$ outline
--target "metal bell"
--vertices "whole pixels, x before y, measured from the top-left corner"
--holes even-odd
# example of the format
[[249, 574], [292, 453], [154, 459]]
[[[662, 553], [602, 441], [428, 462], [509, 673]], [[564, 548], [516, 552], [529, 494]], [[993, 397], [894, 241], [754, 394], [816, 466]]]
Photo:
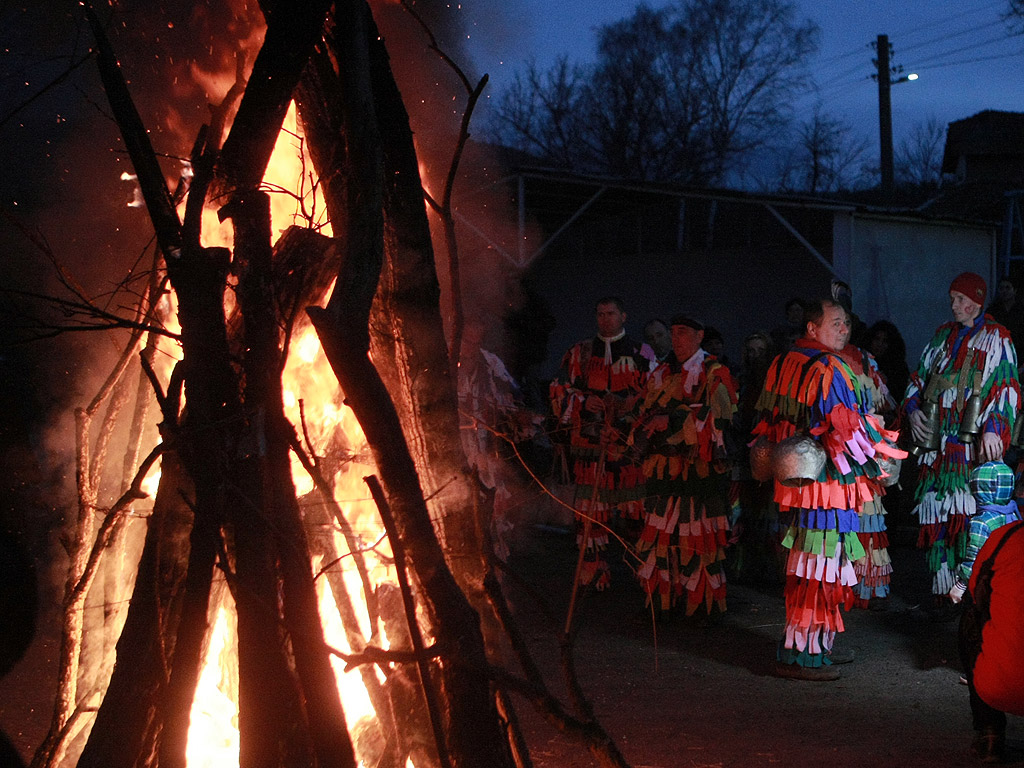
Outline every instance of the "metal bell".
[[915, 440], [910, 450], [911, 455], [917, 456], [929, 451], [938, 450], [941, 443], [941, 436], [940, 432], [941, 416], [938, 403], [926, 399], [921, 406], [921, 411], [925, 418], [930, 432], [929, 436], [926, 440], [919, 442]]
[[826, 453], [817, 440], [807, 435], [796, 434], [776, 444], [772, 452], [772, 469], [776, 479], [780, 484], [793, 487], [807, 485], [818, 480], [826, 463]]
[[882, 471], [886, 473], [886, 476], [881, 478], [882, 487], [889, 487], [896, 484], [899, 480], [902, 463], [901, 459], [880, 455], [876, 460], [879, 467]]
[[973, 443], [977, 437], [981, 432], [981, 428], [979, 424], [981, 413], [981, 398], [976, 394], [972, 394], [969, 398], [964, 409], [961, 419], [958, 435], [960, 442], [967, 444]]

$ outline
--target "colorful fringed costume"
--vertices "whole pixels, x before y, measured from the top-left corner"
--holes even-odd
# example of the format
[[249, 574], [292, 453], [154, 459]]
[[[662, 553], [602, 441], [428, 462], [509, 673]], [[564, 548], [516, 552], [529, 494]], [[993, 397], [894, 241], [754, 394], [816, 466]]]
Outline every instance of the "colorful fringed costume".
[[[918, 546], [928, 549], [928, 565], [933, 575], [932, 593], [946, 596], [953, 584], [953, 572], [965, 551], [967, 522], [976, 510], [968, 485], [971, 466], [977, 463], [977, 454], [983, 432], [990, 432], [1001, 437], [1004, 452], [1009, 446], [1020, 395], [1016, 353], [1008, 330], [985, 315], [980, 315], [969, 328], [957, 322], [943, 323], [923, 351], [917, 370], [912, 371], [903, 406], [908, 415], [921, 409], [929, 386], [939, 408], [941, 441], [938, 449], [921, 453], [918, 458], [919, 476], [914, 513], [920, 525]], [[963, 442], [959, 435], [964, 414], [976, 381], [981, 384], [976, 396], [981, 398], [980, 417], [976, 425], [981, 432], [972, 443]]]
[[731, 463], [726, 453], [724, 434], [736, 412], [737, 388], [727, 368], [700, 349], [684, 363], [679, 362], [674, 352], [653, 372], [640, 401], [632, 439], [647, 443], [643, 466], [646, 489], [644, 528], [636, 548], [641, 561], [638, 574], [647, 594], [658, 610], [666, 613], [685, 595], [686, 615], [692, 615], [702, 603], [709, 614], [714, 605], [725, 611], [726, 579], [723, 567], [729, 527], [729, 491]]
[[752, 430], [755, 424], [755, 407], [764, 386], [764, 380], [772, 357], [766, 357], [763, 363], [759, 360], [742, 372], [739, 379], [739, 398], [737, 415], [733, 425], [738, 454], [733, 467], [736, 497], [732, 517], [733, 522], [742, 522], [732, 536], [739, 539], [731, 546], [726, 565], [730, 580], [764, 585], [781, 583], [784, 579], [786, 555], [788, 551], [781, 544], [784, 531], [780, 522], [777, 505], [773, 502], [773, 485], [755, 479], [751, 470], [749, 448]]
[[[637, 521], [641, 518], [643, 489], [641, 468], [627, 453], [626, 439], [630, 431], [635, 403], [654, 365], [654, 353], [648, 346], [633, 340], [623, 333], [614, 339], [592, 338], [576, 344], [564, 354], [559, 373], [550, 385], [550, 398], [554, 415], [569, 432], [569, 446], [575, 490], [574, 506], [577, 511], [577, 542], [584, 550], [584, 565], [579, 581], [603, 589], [609, 582], [608, 565], [603, 555], [608, 543], [608, 527], [615, 512]], [[583, 541], [584, 521], [588, 516], [592, 521], [587, 541]], [[602, 441], [602, 433], [610, 434], [612, 428], [619, 437], [611, 441]]]
[[853, 563], [866, 555], [857, 534], [860, 510], [877, 495], [882, 472], [874, 456], [902, 457], [906, 454], [894, 447], [895, 433], [886, 431], [864, 407], [859, 383], [850, 368], [840, 357], [815, 341], [801, 338], [788, 352], [772, 361], [757, 408], [758, 420], [752, 434], [776, 443], [799, 432], [815, 437], [826, 452], [826, 461], [817, 481], [795, 487], [775, 481], [775, 500], [783, 515], [790, 514], [790, 525], [783, 543], [790, 550], [786, 571], [786, 627], [777, 658], [782, 663], [816, 668], [832, 662], [827, 658], [837, 632], [844, 630], [840, 607], [852, 605], [857, 577]]
[[[866, 556], [854, 563], [859, 582], [854, 588], [856, 606], [867, 608], [872, 597], [882, 599], [889, 597], [892, 568], [892, 563], [888, 551], [888, 537], [885, 517], [887, 513], [882, 501], [885, 487], [879, 486], [878, 493], [872, 500], [865, 503], [859, 512], [858, 535]], [[839, 354], [850, 367], [859, 382], [864, 407], [867, 412], [882, 417], [895, 414], [896, 405], [881, 375], [875, 358], [868, 352], [853, 345], [849, 345]]]

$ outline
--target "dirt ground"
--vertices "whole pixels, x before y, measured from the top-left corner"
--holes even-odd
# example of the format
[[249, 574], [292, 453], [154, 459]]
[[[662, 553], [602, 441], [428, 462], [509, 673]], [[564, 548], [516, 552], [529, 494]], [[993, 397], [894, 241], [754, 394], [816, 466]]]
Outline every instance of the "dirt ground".
[[[827, 766], [834, 768], [873, 766], [961, 766], [974, 764], [966, 686], [959, 684], [955, 621], [935, 622], [919, 606], [929, 601], [923, 555], [906, 544], [890, 547], [895, 567], [893, 596], [888, 612], [855, 610], [846, 615], [846, 629], [838, 644], [855, 652], [855, 661], [842, 667], [843, 679], [826, 684], [783, 680], [770, 675], [775, 646], [785, 621], [781, 587], [729, 584], [728, 613], [713, 622], [679, 618], [654, 625], [627, 567], [621, 561], [613, 567], [613, 587], [605, 593], [582, 593], [575, 612], [577, 666], [581, 682], [601, 722], [634, 768], [746, 768], [754, 766]], [[509, 562], [515, 576], [504, 579], [519, 621], [553, 687], [564, 700], [558, 661], [558, 639], [564, 622], [575, 555], [570, 533], [562, 529], [533, 527]], [[49, 716], [57, 650], [52, 632], [42, 631], [25, 658], [0, 685], [0, 724], [27, 760], [44, 733]], [[538, 768], [583, 768], [599, 764], [588, 751], [544, 722], [525, 702], [515, 700]], [[1024, 722], [1011, 716], [1008, 734], [1014, 765], [1024, 765]]]
[[[846, 629], [836, 647], [854, 650], [854, 662], [842, 666], [842, 678], [836, 682], [816, 683], [778, 679], [770, 671], [786, 616], [780, 587], [729, 584], [727, 613], [715, 622], [678, 618], [655, 625], [642, 610], [642, 596], [625, 565], [615, 567], [612, 589], [602, 593], [590, 592], [578, 603], [576, 653], [579, 676], [601, 722], [634, 768], [747, 768], [753, 766], [962, 766], [978, 763], [971, 750], [972, 732], [966, 686], [959, 683], [955, 620], [936, 622], [923, 608], [930, 600], [923, 553], [907, 545], [890, 547], [894, 564], [893, 593], [888, 612], [857, 610], [845, 614]], [[574, 557], [569, 534], [538, 530], [512, 562], [518, 572], [546, 597], [556, 625], [538, 608], [534, 594], [510, 584], [519, 616], [553, 680], [557, 679], [557, 637], [564, 619]], [[542, 768], [581, 768], [598, 764], [587, 752], [520, 708], [529, 727], [536, 765]], [[1011, 717], [1008, 732], [1011, 764], [1024, 766], [1024, 720]]]

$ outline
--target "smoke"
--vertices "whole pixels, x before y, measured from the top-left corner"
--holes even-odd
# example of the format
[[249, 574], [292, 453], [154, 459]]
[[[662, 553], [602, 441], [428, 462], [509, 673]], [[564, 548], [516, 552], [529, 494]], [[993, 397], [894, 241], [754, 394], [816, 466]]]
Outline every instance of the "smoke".
[[[460, 163], [452, 197], [461, 275], [461, 297], [467, 318], [480, 320], [488, 328], [484, 345], [506, 357], [512, 353], [505, 331], [509, 319], [522, 309], [525, 303], [518, 284], [525, 264], [520, 258], [537, 247], [537, 237], [532, 227], [520, 234], [516, 204], [502, 180], [507, 173], [495, 148], [475, 139], [494, 85], [487, 84], [469, 125], [470, 139]], [[438, 52], [430, 49], [430, 37], [416, 18], [396, 2], [382, 0], [373, 4], [374, 14], [389, 53], [395, 77], [410, 116], [425, 189], [440, 202], [458, 140], [460, 127], [469, 97], [466, 85]], [[411, 5], [436, 39], [437, 48], [460, 68], [471, 89], [477, 86], [483, 75], [472, 60], [466, 42], [474, 35], [493, 40], [522, 24], [521, 20], [513, 23], [513, 7], [477, 3], [471, 7], [442, 0], [418, 0]], [[450, 336], [453, 304], [447, 249], [440, 217], [431, 210], [430, 219], [446, 326]]]
[[[68, 298], [51, 259], [83, 294], [108, 310], [127, 315], [144, 283], [152, 254], [152, 227], [144, 208], [131, 206], [138, 190], [130, 177], [133, 172], [89, 52], [93, 39], [78, 8], [60, 0], [44, 0], [2, 12], [0, 27], [6, 54], [0, 61], [0, 143], [5, 149], [5, 173], [0, 175], [0, 206], [5, 224], [0, 230], [0, 279], [8, 289]], [[247, 70], [261, 42], [264, 26], [258, 3], [239, 0], [140, 2], [136, 0], [100, 8], [134, 99], [171, 184], [177, 179], [200, 128], [210, 117], [209, 105], [221, 101], [240, 63]], [[24, 347], [11, 347], [31, 335], [29, 316], [56, 327], [76, 322], [47, 304], [8, 295], [2, 300], [5, 319], [0, 332], [6, 381], [18, 383], [11, 397], [24, 407], [9, 410], [5, 420], [20, 414], [18, 429], [31, 433], [35, 463], [73, 482], [71, 410], [92, 398], [127, 338], [125, 332], [59, 335]], [[518, 291], [520, 240], [514, 203], [498, 182], [505, 173], [488, 147], [470, 141], [453, 193], [463, 276], [462, 294], [468, 315], [482, 318], [490, 327], [490, 347], [500, 346], [501, 321], [523, 304]], [[381, 0], [372, 5], [413, 125], [426, 189], [441, 197], [468, 95], [460, 78], [429, 45], [429, 38], [418, 21], [395, 1]], [[413, 5], [445, 54], [461, 66], [473, 87], [480, 81], [464, 45], [468, 36], [511, 26], [503, 11], [474, 9], [472, 18], [459, 4], [421, 0]], [[437, 216], [430, 215], [447, 321], [451, 316], [446, 252]]]

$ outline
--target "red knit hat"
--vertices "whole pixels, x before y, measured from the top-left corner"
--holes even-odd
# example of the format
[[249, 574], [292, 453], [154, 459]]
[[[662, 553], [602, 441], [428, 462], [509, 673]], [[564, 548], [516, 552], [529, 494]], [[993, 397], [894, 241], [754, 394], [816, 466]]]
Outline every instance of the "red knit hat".
[[961, 293], [983, 307], [986, 298], [987, 288], [985, 280], [978, 274], [971, 272], [964, 272], [957, 276], [950, 285], [949, 290], [951, 292], [955, 291]]

